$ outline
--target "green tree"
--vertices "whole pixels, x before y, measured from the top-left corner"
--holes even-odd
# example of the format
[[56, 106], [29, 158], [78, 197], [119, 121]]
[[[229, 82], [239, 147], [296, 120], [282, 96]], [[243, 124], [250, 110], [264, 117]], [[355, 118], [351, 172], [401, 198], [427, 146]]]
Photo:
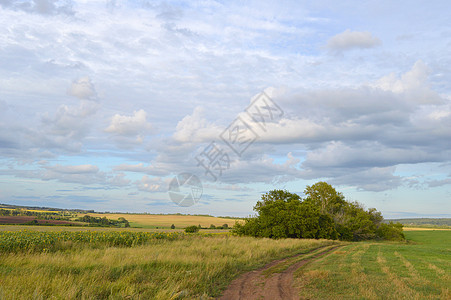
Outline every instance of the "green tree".
[[338, 192], [329, 184], [325, 182], [317, 182], [311, 186], [307, 186], [304, 193], [307, 197], [306, 197], [305, 201], [311, 201], [314, 205], [319, 207], [321, 213], [335, 214], [341, 211], [346, 203], [345, 199], [342, 193]]
[[357, 202], [348, 202], [341, 193], [337, 192], [333, 187], [325, 182], [319, 182], [311, 186], [307, 186], [305, 193], [306, 197], [303, 201], [298, 195], [282, 190], [274, 190], [264, 194], [254, 207], [256, 215], [245, 219], [244, 224], [236, 222], [232, 231], [240, 235], [248, 235], [257, 237], [280, 238], [315, 238], [336, 239], [354, 241], [379, 238], [388, 239], [403, 239], [402, 225], [382, 223], [383, 218], [380, 212], [373, 208], [366, 211], [362, 205]]
[[319, 227], [320, 213], [319, 208], [314, 205], [310, 202], [302, 202], [299, 196], [290, 192], [281, 190], [274, 190], [262, 195], [262, 201], [258, 201], [254, 208], [258, 215], [253, 218], [247, 218], [244, 225], [237, 222], [234, 227], [234, 232], [239, 234], [273, 238], [314, 238], [318, 235]]

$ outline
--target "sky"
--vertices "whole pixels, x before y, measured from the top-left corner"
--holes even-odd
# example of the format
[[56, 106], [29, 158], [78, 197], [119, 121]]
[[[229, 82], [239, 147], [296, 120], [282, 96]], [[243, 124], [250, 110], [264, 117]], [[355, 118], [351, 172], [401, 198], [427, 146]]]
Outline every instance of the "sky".
[[[349, 200], [361, 202], [366, 208], [375, 207], [387, 218], [432, 217], [451, 217], [451, 44], [450, 1], [116, 1], [0, 0], [0, 203], [63, 208], [93, 209], [97, 211], [202, 214], [221, 216], [249, 216], [263, 193], [276, 189], [284, 189], [302, 196], [306, 186], [322, 180], [331, 184]], [[191, 196], [194, 177], [198, 193], [187, 206], [179, 206], [170, 192]]]

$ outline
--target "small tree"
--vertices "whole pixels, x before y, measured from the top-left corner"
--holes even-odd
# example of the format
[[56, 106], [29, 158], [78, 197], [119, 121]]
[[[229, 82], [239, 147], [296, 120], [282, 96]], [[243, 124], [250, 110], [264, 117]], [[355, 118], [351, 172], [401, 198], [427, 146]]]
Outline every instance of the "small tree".
[[197, 226], [193, 225], [194, 226], [189, 226], [185, 228], [185, 232], [188, 233], [195, 233], [199, 231], [199, 228]]

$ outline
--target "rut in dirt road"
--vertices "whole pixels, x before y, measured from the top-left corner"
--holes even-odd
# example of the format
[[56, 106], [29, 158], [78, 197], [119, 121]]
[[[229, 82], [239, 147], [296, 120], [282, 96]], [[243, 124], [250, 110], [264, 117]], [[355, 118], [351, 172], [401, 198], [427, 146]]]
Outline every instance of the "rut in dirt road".
[[[280, 273], [274, 273], [268, 276], [263, 273], [270, 268], [284, 263], [288, 260], [303, 255], [308, 255], [308, 253], [301, 254], [285, 259], [272, 262], [260, 269], [243, 274], [232, 282], [219, 299], [222, 300], [234, 300], [241, 299], [245, 300], [260, 299], [269, 299], [273, 300], [280, 299], [286, 300], [299, 299], [298, 290], [293, 287], [293, 275], [296, 270], [307, 263], [334, 250], [340, 246], [337, 246], [330, 248], [326, 246], [322, 248], [319, 252], [305, 259], [302, 259], [294, 263]], [[319, 251], [317, 249], [313, 251]]]

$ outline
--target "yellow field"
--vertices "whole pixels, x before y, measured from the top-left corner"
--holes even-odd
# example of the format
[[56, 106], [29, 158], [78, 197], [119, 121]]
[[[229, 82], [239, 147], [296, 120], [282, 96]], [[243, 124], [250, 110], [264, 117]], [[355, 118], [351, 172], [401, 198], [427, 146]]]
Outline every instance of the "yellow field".
[[448, 231], [446, 230], [451, 230], [450, 228], [434, 228], [418, 227], [403, 227], [403, 230], [406, 231], [426, 231], [441, 230]]
[[[229, 227], [232, 227], [238, 219], [221, 218], [208, 216], [200, 216], [178, 215], [164, 215], [130, 214], [108, 214], [88, 213], [88, 215], [95, 217], [105, 217], [109, 219], [117, 220], [118, 218], [122, 217], [129, 221], [132, 227], [141, 227], [145, 228], [164, 227], [169, 228], [173, 223], [176, 228], [184, 228], [193, 225], [200, 225], [203, 227], [208, 227], [212, 224], [216, 226], [221, 226], [227, 223]], [[86, 214], [78, 214], [79, 218], [80, 217]]]

